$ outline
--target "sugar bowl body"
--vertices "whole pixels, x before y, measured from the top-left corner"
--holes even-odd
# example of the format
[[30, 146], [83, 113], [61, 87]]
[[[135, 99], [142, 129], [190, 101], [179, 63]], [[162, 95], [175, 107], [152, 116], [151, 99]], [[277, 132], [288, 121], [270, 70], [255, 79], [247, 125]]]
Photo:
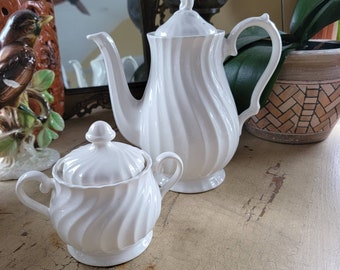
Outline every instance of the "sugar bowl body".
[[[105, 136], [111, 138], [108, 134], [104, 122], [98, 121], [92, 125], [86, 136], [92, 140], [92, 145], [80, 147], [58, 161], [52, 169], [52, 179], [40, 172], [34, 171], [22, 175], [17, 182], [16, 193], [21, 202], [27, 206], [49, 217], [54, 228], [60, 237], [67, 245], [68, 251], [74, 258], [83, 263], [95, 266], [110, 266], [120, 264], [130, 260], [141, 254], [150, 244], [155, 224], [160, 214], [162, 196], [180, 179], [182, 172], [182, 161], [176, 154], [169, 152], [160, 154], [153, 164], [149, 155], [145, 152], [132, 146], [103, 139]], [[23, 189], [24, 184], [33, 181], [40, 181], [40, 191], [44, 193], [52, 190], [50, 204], [46, 206], [30, 198]], [[161, 173], [164, 161], [171, 159], [174, 164], [174, 174], [169, 178], [164, 177]], [[162, 179], [161, 188], [156, 179]], [[93, 162], [101, 163], [97, 167]], [[112, 158], [113, 152], [117, 158]], [[91, 128], [97, 131], [90, 132]]]

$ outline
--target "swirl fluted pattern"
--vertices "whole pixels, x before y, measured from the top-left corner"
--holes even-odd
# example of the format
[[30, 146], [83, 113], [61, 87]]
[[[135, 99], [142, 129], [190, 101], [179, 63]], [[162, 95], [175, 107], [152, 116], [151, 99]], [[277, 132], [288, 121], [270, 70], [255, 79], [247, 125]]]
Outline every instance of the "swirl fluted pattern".
[[[147, 35], [152, 49], [152, 61], [158, 61], [151, 63], [150, 77], [143, 102], [149, 109], [143, 111], [141, 127], [143, 126], [140, 142], [141, 148], [148, 151], [154, 159], [159, 153], [166, 151], [177, 152], [184, 162], [184, 172], [182, 181], [203, 177], [222, 169], [229, 162], [236, 150], [239, 133], [239, 125], [237, 112], [231, 92], [226, 90], [228, 83], [222, 66], [223, 56], [223, 31], [215, 35], [185, 38], [173, 38], [169, 39], [156, 37], [151, 34]], [[159, 63], [173, 63], [170, 65], [163, 65]]]
[[141, 151], [133, 146], [117, 142], [111, 142], [102, 147], [97, 147], [94, 145], [85, 145], [74, 150], [57, 163], [62, 164], [62, 174], [61, 178], [66, 182], [76, 185], [83, 185], [87, 186], [102, 185], [121, 182], [138, 174], [145, 168], [145, 162], [144, 157]]
[[[71, 187], [62, 184], [57, 185], [51, 200], [50, 215], [54, 226], [62, 240], [75, 248], [87, 253], [107, 253], [118, 252], [134, 244], [139, 240], [145, 237], [153, 228], [159, 216], [161, 208], [161, 197], [158, 187], [150, 171], [138, 178], [116, 185], [100, 187], [84, 187], [86, 188]], [[61, 195], [64, 199], [59, 199]]]

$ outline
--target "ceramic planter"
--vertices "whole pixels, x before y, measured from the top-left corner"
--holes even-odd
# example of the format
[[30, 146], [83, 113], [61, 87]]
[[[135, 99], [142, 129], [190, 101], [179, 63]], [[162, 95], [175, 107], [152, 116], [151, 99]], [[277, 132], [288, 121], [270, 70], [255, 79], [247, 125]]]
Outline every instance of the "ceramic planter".
[[337, 48], [324, 49], [320, 50], [296, 51], [291, 53], [287, 58], [272, 91], [268, 101], [258, 114], [254, 116], [246, 122], [245, 127], [252, 134], [263, 139], [283, 143], [298, 144], [318, 142], [326, 139], [339, 119], [340, 113], [340, 44], [335, 43]]

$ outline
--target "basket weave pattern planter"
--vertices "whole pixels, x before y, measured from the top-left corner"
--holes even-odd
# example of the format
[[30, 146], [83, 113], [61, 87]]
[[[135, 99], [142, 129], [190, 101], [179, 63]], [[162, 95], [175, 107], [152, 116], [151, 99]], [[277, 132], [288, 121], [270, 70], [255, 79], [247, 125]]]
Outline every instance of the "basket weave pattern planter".
[[[247, 130], [252, 134], [261, 138], [277, 142], [286, 143], [310, 143], [325, 140], [340, 117], [340, 54], [331, 61], [329, 54], [324, 61], [330, 61], [330, 69], [329, 71], [323, 63], [319, 64], [313, 56], [311, 60], [317, 62], [302, 64], [299, 60], [300, 55], [295, 55], [287, 60], [281, 73], [273, 88], [272, 92], [267, 103], [256, 116], [252, 117], [245, 125]], [[297, 61], [297, 67], [292, 61]], [[340, 49], [333, 50], [340, 53]]]

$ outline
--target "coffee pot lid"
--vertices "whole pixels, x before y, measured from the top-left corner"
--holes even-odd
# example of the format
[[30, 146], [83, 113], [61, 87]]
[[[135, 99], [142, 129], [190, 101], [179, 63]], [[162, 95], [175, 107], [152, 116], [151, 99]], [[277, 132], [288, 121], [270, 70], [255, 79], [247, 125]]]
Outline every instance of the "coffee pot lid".
[[155, 32], [155, 36], [168, 37], [177, 37], [200, 36], [205, 36], [217, 33], [216, 32], [216, 28], [203, 19], [196, 11], [192, 10], [194, 4], [194, 0], [181, 0], [179, 10], [174, 13], [163, 25], [159, 26]]
[[113, 184], [127, 180], [139, 174], [146, 166], [146, 162], [142, 150], [127, 144], [118, 142], [112, 142], [116, 134], [109, 124], [103, 121], [95, 121], [90, 127], [85, 137], [91, 143], [74, 150], [64, 157], [59, 164], [58, 172], [63, 181], [70, 184], [86, 186], [95, 186]]

